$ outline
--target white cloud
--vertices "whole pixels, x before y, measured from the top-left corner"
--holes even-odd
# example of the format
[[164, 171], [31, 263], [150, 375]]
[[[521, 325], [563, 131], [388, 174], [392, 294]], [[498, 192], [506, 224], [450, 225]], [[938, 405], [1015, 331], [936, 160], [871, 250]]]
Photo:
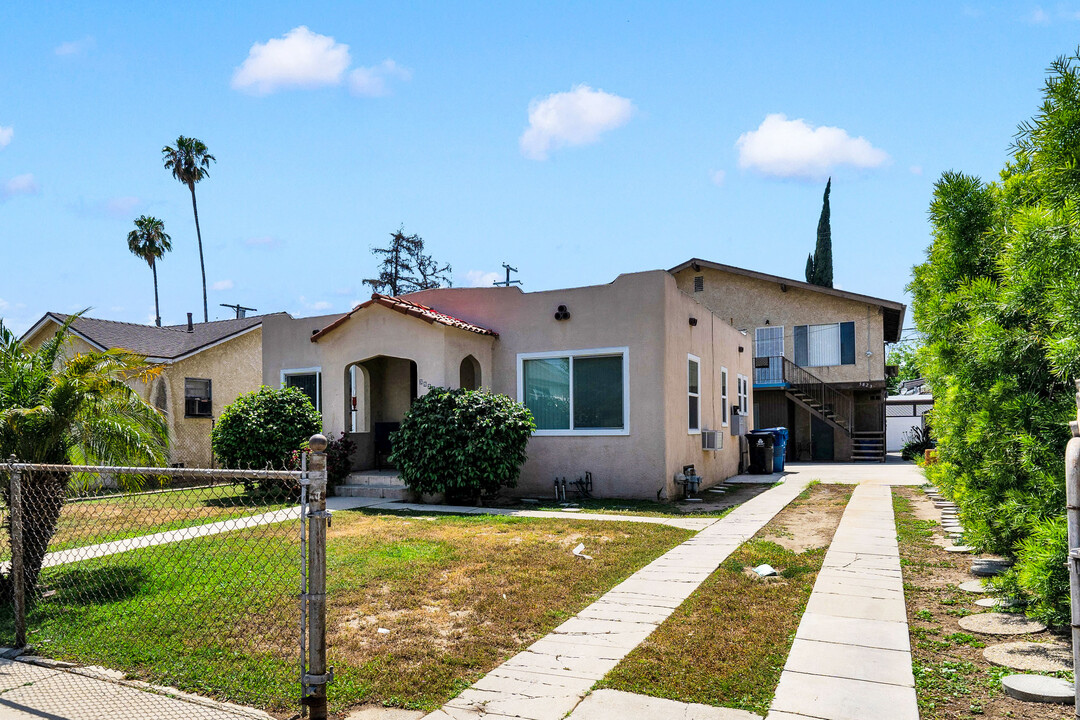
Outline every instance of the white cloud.
[[299, 300], [301, 304], [306, 310], [317, 311], [329, 310], [333, 306], [330, 302], [321, 300], [319, 301], [308, 301], [305, 296], [300, 296]]
[[233, 289], [234, 285], [233, 281], [230, 279], [225, 279], [217, 281], [212, 284], [211, 289], [217, 291], [229, 290]]
[[813, 126], [802, 119], [788, 120], [784, 114], [768, 114], [758, 129], [741, 134], [736, 143], [741, 168], [750, 168], [769, 176], [814, 179], [824, 178], [834, 167], [847, 166], [862, 168], [878, 167], [889, 161], [889, 155], [862, 137], [853, 138], [842, 128], [826, 126]]
[[96, 43], [94, 37], [87, 36], [79, 40], [64, 42], [59, 45], [54, 49], [54, 53], [58, 56], [74, 56], [83, 54], [94, 47]]
[[378, 65], [371, 67], [359, 67], [349, 72], [348, 81], [350, 90], [355, 96], [378, 97], [390, 94], [386, 84], [389, 79], [397, 79], [405, 81], [411, 79], [411, 72], [391, 59], [387, 59]]
[[711, 180], [714, 184], [718, 186], [722, 186], [725, 181], [726, 177], [726, 172], [723, 170], [715, 170], [710, 172], [709, 176]]
[[253, 44], [245, 61], [236, 70], [232, 79], [232, 87], [264, 95], [285, 88], [310, 88], [329, 85], [339, 85], [351, 61], [348, 45], [337, 42], [331, 37], [314, 33], [305, 26], [299, 26], [286, 33], [283, 37], [271, 39], [266, 42]]
[[1032, 12], [1028, 18], [1030, 23], [1040, 25], [1048, 25], [1050, 22], [1050, 15], [1038, 5]]
[[14, 132], [13, 127], [0, 126], [0, 149], [4, 148], [12, 141]]
[[465, 273], [466, 281], [469, 287], [490, 287], [496, 281], [500, 280], [501, 276], [496, 272], [487, 272], [480, 270], [470, 270]]
[[121, 219], [126, 218], [134, 213], [134, 210], [142, 204], [140, 198], [132, 196], [120, 196], [106, 200], [102, 206], [102, 210], [108, 215]]
[[541, 161], [547, 158], [551, 150], [567, 146], [577, 146], [597, 142], [602, 133], [620, 127], [629, 121], [635, 109], [631, 100], [583, 85], [576, 85], [568, 92], [554, 93], [543, 99], [535, 99], [530, 102], [528, 112], [529, 126], [520, 137], [520, 147], [524, 157]]
[[32, 174], [22, 174], [14, 177], [7, 181], [0, 189], [0, 199], [6, 199], [18, 195], [30, 195], [40, 193], [40, 187]]
[[912, 174], [919, 176], [923, 175], [923, 170], [922, 166], [918, 165], [912, 165], [909, 169]]

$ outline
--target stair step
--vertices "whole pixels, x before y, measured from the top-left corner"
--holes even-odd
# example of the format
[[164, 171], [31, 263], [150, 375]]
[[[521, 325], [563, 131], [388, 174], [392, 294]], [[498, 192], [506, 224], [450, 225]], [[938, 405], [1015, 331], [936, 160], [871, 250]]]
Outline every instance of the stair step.
[[342, 485], [347, 486], [388, 486], [405, 487], [405, 483], [401, 479], [397, 470], [370, 470], [350, 473]]
[[383, 498], [391, 500], [405, 501], [411, 499], [412, 492], [403, 485], [369, 485], [338, 485], [333, 493], [337, 496], [348, 497], [362, 497]]

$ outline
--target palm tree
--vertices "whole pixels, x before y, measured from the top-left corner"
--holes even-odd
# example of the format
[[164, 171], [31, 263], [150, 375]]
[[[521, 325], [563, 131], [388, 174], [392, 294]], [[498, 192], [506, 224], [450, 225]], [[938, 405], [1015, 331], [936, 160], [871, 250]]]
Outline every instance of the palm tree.
[[205, 270], [195, 191], [195, 184], [209, 176], [209, 166], [211, 162], [216, 162], [216, 158], [207, 152], [207, 147], [198, 139], [181, 136], [176, 139], [175, 147], [165, 146], [162, 151], [164, 168], [172, 171], [173, 177], [188, 187], [191, 193], [199, 250], [204, 310], [204, 322], [208, 322], [208, 312]]
[[[0, 321], [0, 458], [15, 457], [22, 461], [60, 465], [79, 464], [131, 464], [143, 466], [162, 466], [167, 458], [168, 434], [165, 417], [145, 401], [131, 388], [130, 380], [151, 381], [160, 371], [146, 363], [145, 358], [120, 350], [71, 354], [68, 340], [71, 325], [82, 313], [70, 317], [58, 332], [35, 349], [24, 344]], [[54, 534], [72, 473], [63, 471], [27, 473], [22, 484], [24, 568], [25, 588], [35, 587], [49, 543]], [[10, 573], [0, 576], [0, 598], [11, 598], [13, 584]], [[127, 486], [138, 486], [143, 479], [129, 475], [122, 478]], [[10, 502], [7, 482], [0, 488], [5, 504]]]
[[156, 269], [156, 261], [162, 258], [165, 253], [171, 250], [171, 237], [164, 232], [164, 226], [162, 221], [156, 218], [143, 215], [134, 221], [136, 229], [129, 232], [127, 238], [129, 250], [135, 255], [147, 262], [153, 273], [155, 302], [155, 320], [157, 327], [161, 326]]

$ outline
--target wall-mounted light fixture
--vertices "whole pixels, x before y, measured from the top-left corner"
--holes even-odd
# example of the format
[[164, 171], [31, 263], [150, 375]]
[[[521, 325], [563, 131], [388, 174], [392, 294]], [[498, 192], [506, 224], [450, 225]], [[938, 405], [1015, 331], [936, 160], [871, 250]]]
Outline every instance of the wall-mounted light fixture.
[[779, 286], [782, 292], [787, 292], [788, 288], [788, 286], [784, 283], [780, 283], [780, 285]]
[[568, 320], [570, 317], [570, 313], [565, 305], [559, 305], [555, 314], [554, 313], [554, 318], [559, 321], [564, 320]]
[[739, 353], [743, 353], [744, 351], [744, 347], [740, 345], [739, 347], [738, 345], [738, 351]]
[[770, 324], [770, 320], [768, 319], [766, 319], [764, 324], [767, 326], [771, 325]]
[[692, 327], [696, 326], [698, 323], [697, 317], [689, 317], [689, 325]]

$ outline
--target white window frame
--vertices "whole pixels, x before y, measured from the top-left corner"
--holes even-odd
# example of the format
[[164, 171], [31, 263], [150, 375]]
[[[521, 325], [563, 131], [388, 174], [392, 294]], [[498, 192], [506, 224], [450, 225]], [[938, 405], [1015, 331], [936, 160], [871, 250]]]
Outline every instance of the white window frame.
[[730, 410], [729, 403], [728, 380], [729, 376], [727, 367], [721, 366], [721, 386], [720, 391], [721, 401], [722, 421], [721, 426], [726, 428], [729, 424], [729, 414]]
[[739, 373], [737, 376], [737, 390], [738, 404], [740, 415], [748, 415], [749, 405], [749, 388], [748, 377]]
[[[697, 428], [689, 428], [689, 416], [687, 417], [688, 421], [688, 435], [700, 435], [701, 431], [702, 401], [702, 376], [701, 361], [700, 357], [687, 353], [687, 388], [688, 408], [689, 404], [689, 398], [696, 397], [698, 401], [697, 406]], [[690, 363], [696, 363], [698, 372], [698, 392], [694, 393], [690, 391]]]
[[284, 389], [287, 376], [315, 374], [316, 378], [316, 410], [321, 412], [321, 366], [317, 367], [282, 369], [280, 376], [280, 387]]
[[557, 351], [517, 353], [517, 401], [525, 404], [524, 381], [524, 361], [536, 359], [568, 358], [570, 383], [569, 394], [569, 419], [572, 427], [574, 418], [573, 359], [579, 357], [622, 355], [623, 389], [623, 427], [618, 429], [605, 428], [561, 429], [538, 429], [534, 431], [533, 436], [622, 436], [630, 434], [629, 352], [628, 346], [616, 347], [581, 349]]

